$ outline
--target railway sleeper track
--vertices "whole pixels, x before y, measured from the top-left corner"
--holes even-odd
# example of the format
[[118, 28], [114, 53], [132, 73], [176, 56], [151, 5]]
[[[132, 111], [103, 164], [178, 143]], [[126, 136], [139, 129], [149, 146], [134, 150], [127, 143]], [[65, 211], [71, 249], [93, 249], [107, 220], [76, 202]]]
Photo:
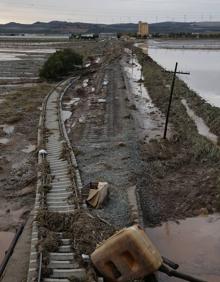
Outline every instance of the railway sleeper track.
[[[43, 103], [42, 112], [39, 123], [38, 138], [38, 147], [46, 149], [47, 153], [46, 160], [41, 157], [43, 156], [38, 156], [38, 160], [39, 166], [45, 170], [49, 169], [50, 178], [47, 173], [42, 173], [42, 169], [38, 171], [38, 179], [35, 206], [33, 213], [32, 235], [29, 268], [27, 282], [35, 281], [54, 282], [70, 282], [69, 278], [73, 278], [81, 280], [85, 278], [86, 274], [85, 269], [81, 268], [75, 259], [75, 255], [71, 246], [71, 241], [64, 232], [55, 232], [60, 242], [60, 246], [56, 252], [49, 252], [49, 262], [48, 267], [50, 274], [46, 277], [42, 277], [42, 253], [39, 249], [39, 243], [40, 237], [38, 217], [39, 212], [45, 209], [50, 213], [70, 214], [80, 207], [79, 199], [81, 194], [82, 186], [80, 175], [77, 167], [77, 163], [67, 135], [62, 117], [62, 98], [69, 87], [73, 84], [76, 79], [70, 78], [58, 85], [45, 99]], [[46, 193], [41, 191], [42, 185], [47, 185], [51, 188]], [[74, 204], [68, 200], [71, 196], [75, 199]], [[48, 164], [46, 169], [45, 162]], [[63, 153], [66, 147], [65, 154]]]

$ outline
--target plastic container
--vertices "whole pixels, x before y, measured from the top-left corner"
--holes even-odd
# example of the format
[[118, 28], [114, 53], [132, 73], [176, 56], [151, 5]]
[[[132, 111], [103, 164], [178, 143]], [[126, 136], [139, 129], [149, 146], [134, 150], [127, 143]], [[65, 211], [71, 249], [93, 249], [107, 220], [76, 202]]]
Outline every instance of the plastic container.
[[112, 281], [127, 281], [131, 279], [137, 279], [145, 277], [159, 269], [162, 263], [162, 259], [160, 253], [152, 243], [144, 231], [140, 226], [136, 225], [129, 228], [124, 229], [117, 233], [111, 237], [106, 241], [99, 246], [96, 249], [91, 256], [91, 260], [98, 271], [106, 278]]

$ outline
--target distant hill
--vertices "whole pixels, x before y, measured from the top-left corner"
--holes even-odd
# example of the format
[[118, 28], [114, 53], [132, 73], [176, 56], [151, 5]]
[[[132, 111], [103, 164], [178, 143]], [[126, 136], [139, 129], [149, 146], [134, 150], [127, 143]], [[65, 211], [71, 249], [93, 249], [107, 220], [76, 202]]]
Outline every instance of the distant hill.
[[198, 33], [220, 32], [220, 22], [187, 22], [189, 23], [183, 22], [164, 22], [160, 23], [150, 24], [150, 29], [151, 33], [177, 33], [181, 32]]
[[[104, 32], [136, 32], [138, 25], [133, 23], [121, 24], [114, 24], [110, 25], [104, 24], [94, 24], [77, 22], [73, 23], [72, 22], [56, 21], [46, 23], [42, 22], [38, 22], [31, 24], [21, 24], [13, 22], [6, 24], [0, 24], [0, 33], [8, 34], [27, 33], [46, 33], [55, 34], [78, 33], [82, 33], [91, 32], [95, 33]], [[216, 32], [220, 32], [220, 22], [191, 22], [187, 23], [179, 22], [163, 22], [159, 23], [150, 24], [150, 33], [169, 33], [186, 32], [201, 33]]]

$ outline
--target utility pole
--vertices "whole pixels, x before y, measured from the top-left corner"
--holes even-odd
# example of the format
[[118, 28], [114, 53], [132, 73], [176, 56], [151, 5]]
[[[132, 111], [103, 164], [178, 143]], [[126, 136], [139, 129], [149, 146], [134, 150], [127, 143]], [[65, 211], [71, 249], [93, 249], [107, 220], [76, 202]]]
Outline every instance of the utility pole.
[[167, 131], [169, 120], [170, 111], [172, 102], [172, 100], [174, 89], [176, 77], [177, 73], [178, 74], [190, 75], [190, 73], [186, 72], [179, 72], [177, 71], [178, 63], [176, 62], [174, 73], [173, 71], [164, 71], [168, 73], [173, 73], [173, 78], [172, 83], [170, 96], [169, 101], [167, 112], [165, 126], [164, 130], [164, 134], [163, 138], [166, 139]]
[[133, 73], [133, 62], [134, 60], [133, 59], [134, 53], [133, 46], [131, 52], [132, 50], [132, 75]]

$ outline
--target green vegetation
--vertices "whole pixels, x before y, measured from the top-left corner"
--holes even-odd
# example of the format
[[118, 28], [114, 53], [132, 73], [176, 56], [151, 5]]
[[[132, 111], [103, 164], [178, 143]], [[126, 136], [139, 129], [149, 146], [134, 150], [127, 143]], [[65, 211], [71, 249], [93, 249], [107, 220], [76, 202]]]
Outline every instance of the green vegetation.
[[43, 79], [56, 81], [69, 74], [77, 68], [77, 66], [81, 66], [83, 62], [83, 56], [70, 49], [63, 49], [65, 50], [58, 51], [50, 56], [40, 71], [40, 77]]

